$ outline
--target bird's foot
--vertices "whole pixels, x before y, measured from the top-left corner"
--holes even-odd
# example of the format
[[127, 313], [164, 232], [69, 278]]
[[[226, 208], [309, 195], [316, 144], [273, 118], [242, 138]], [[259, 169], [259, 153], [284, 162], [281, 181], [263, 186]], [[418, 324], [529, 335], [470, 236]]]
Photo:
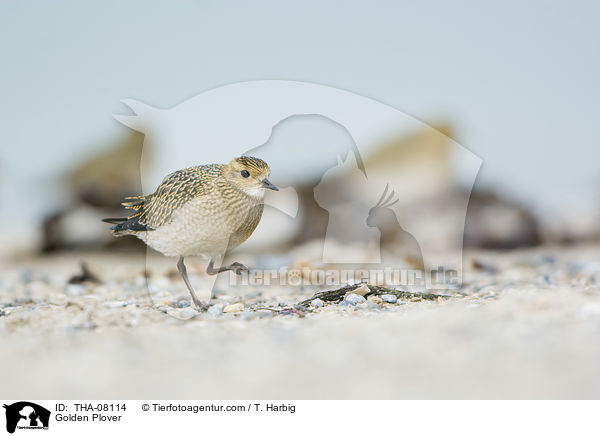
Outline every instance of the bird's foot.
[[249, 272], [248, 268], [239, 262], [235, 262], [229, 265], [214, 269], [214, 262], [211, 260], [208, 265], [206, 270], [207, 274], [211, 275], [215, 275], [224, 272], [229, 271], [233, 272], [240, 276], [243, 272]]
[[193, 303], [197, 311], [201, 312], [205, 312], [208, 310], [209, 306], [209, 305], [198, 300], [194, 299], [193, 298]]
[[228, 269], [229, 269], [235, 273], [235, 274], [240, 275], [244, 272], [248, 273], [249, 269], [244, 265], [238, 262], [235, 262], [230, 265], [229, 265]]

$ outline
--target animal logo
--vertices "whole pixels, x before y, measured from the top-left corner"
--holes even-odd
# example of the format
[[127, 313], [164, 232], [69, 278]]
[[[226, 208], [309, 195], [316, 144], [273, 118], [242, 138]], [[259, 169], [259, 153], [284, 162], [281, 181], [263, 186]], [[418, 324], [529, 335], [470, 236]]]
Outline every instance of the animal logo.
[[25, 401], [21, 401], [8, 405], [4, 404], [6, 419], [6, 429], [10, 434], [14, 433], [16, 429], [48, 429], [51, 412], [47, 409], [35, 403]]
[[[194, 163], [225, 162], [229, 156], [249, 154], [268, 161], [273, 167], [273, 182], [283, 189], [276, 195], [264, 195], [265, 213], [251, 240], [281, 238], [280, 229], [293, 236], [293, 222], [312, 209], [317, 212], [319, 224], [310, 235], [325, 234], [321, 259], [324, 264], [360, 263], [366, 265], [379, 263], [379, 240], [385, 239], [396, 230], [414, 247], [409, 254], [424, 271], [427, 289], [445, 289], [447, 284], [434, 283], [429, 273], [443, 267], [457, 272], [457, 283], [461, 282], [463, 231], [470, 191], [481, 165], [481, 159], [443, 133], [390, 106], [347, 91], [311, 83], [277, 80], [260, 80], [230, 84], [201, 93], [171, 108], [157, 108], [132, 99], [122, 100], [134, 113], [114, 116], [123, 124], [146, 135], [141, 160], [142, 188], [145, 193], [153, 192], [165, 175]], [[408, 165], [403, 160], [404, 144], [395, 145], [392, 154], [371, 158], [374, 147], [402, 132], [428, 131], [428, 137], [444, 144], [444, 152], [433, 152], [438, 157], [457, 162], [458, 169], [445, 184], [445, 170], [433, 169], [419, 172], [422, 155], [417, 154], [416, 165]], [[434, 183], [445, 186], [448, 192], [457, 193], [452, 199], [456, 212], [446, 219], [437, 221], [436, 226], [443, 226], [447, 239], [438, 238], [412, 208], [422, 191]], [[341, 188], [331, 195], [321, 195], [318, 188], [335, 188], [337, 180], [327, 180], [326, 173], [334, 175], [336, 165], [331, 156], [340, 156], [355, 175], [352, 186], [345, 185], [343, 191], [353, 198], [340, 198]], [[308, 129], [292, 129], [299, 117], [321, 117], [312, 121], [324, 125], [322, 139], [307, 136]], [[386, 182], [400, 199], [399, 204], [387, 193], [378, 205], [377, 198]], [[333, 240], [338, 234], [358, 248], [346, 251]], [[204, 277], [202, 287], [214, 288], [216, 277]], [[287, 140], [276, 145], [279, 138], [293, 131]], [[270, 158], [270, 152], [284, 154], [282, 158]], [[317, 175], [317, 181], [305, 179], [312, 173]], [[153, 261], [150, 253], [147, 257], [147, 270]], [[299, 197], [300, 188], [311, 192]], [[327, 130], [338, 136], [327, 136]], [[336, 140], [342, 146], [335, 149]], [[463, 189], [453, 189], [460, 184]]]
[[367, 226], [372, 227], [377, 227], [380, 232], [382, 241], [393, 239], [403, 251], [403, 253], [413, 266], [419, 269], [423, 269], [424, 265], [420, 245], [414, 236], [402, 228], [392, 207], [400, 201], [394, 197], [396, 191], [392, 190], [388, 195], [389, 184], [387, 184], [377, 204], [370, 209], [366, 222]]

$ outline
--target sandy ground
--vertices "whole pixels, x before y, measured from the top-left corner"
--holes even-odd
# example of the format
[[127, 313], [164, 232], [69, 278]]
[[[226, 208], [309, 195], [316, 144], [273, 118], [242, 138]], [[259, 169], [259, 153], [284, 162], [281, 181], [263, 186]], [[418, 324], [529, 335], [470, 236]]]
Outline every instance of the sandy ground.
[[[313, 294], [311, 290], [296, 288], [231, 291], [221, 284], [211, 313], [198, 313], [187, 306], [186, 292], [169, 259], [164, 272], [151, 277], [151, 299], [143, 275], [145, 256], [129, 254], [93, 253], [61, 254], [5, 264], [0, 280], [0, 346], [5, 355], [0, 364], [2, 398], [133, 398], [231, 399], [238, 398], [305, 399], [322, 398], [600, 398], [600, 266], [597, 245], [565, 249], [549, 247], [506, 254], [488, 252], [466, 253], [464, 289], [453, 298], [428, 301], [399, 299], [395, 304], [372, 298], [356, 306], [332, 303], [310, 308], [303, 316], [284, 309]], [[67, 284], [70, 277], [79, 272], [78, 260], [84, 259], [101, 283]]]

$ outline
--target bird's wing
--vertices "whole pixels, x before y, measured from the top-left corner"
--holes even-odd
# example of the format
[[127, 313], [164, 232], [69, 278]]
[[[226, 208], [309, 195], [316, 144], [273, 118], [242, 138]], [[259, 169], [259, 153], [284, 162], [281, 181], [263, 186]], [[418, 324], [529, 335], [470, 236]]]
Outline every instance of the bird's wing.
[[153, 194], [136, 197], [128, 197], [127, 201], [122, 204], [127, 208], [138, 211], [129, 218], [139, 218], [139, 223], [154, 229], [164, 224], [169, 223], [174, 212], [190, 200], [206, 195], [213, 189], [213, 180], [222, 174], [222, 165], [203, 165], [176, 171], [165, 178]]

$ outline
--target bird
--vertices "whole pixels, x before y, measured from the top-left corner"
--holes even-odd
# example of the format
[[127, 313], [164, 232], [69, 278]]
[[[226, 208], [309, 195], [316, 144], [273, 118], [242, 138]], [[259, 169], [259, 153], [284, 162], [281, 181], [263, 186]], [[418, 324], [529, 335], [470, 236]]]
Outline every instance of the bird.
[[214, 263], [249, 238], [259, 223], [264, 209], [264, 196], [267, 189], [277, 191], [278, 187], [269, 181], [271, 170], [267, 163], [261, 159], [249, 156], [233, 158], [228, 164], [210, 164], [194, 166], [173, 172], [165, 177], [154, 193], [124, 198], [123, 207], [136, 211], [126, 218], [106, 218], [101, 221], [113, 224], [110, 228], [113, 235], [117, 237], [132, 235], [142, 240], [150, 247], [166, 256], [178, 257], [177, 268], [197, 309], [206, 310], [208, 306], [199, 300], [189, 280], [184, 260], [188, 256], [200, 256], [209, 260], [206, 271], [210, 276], [230, 270], [239, 275], [249, 271], [247, 267], [237, 262], [215, 268]]

